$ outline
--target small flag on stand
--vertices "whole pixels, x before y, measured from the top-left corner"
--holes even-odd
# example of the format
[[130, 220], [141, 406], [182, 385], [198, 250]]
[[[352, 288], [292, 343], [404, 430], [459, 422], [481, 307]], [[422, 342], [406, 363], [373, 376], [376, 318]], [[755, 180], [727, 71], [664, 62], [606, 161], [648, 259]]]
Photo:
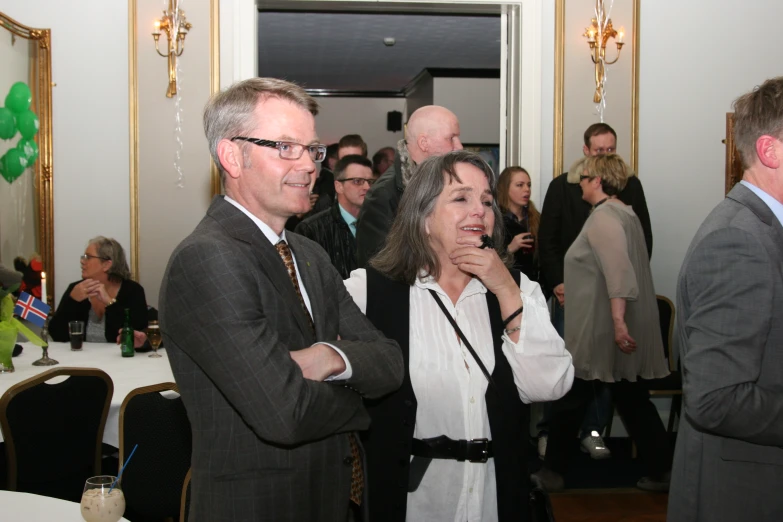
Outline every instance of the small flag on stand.
[[26, 320], [35, 325], [43, 328], [51, 307], [40, 300], [22, 291], [14, 309], [14, 315]]

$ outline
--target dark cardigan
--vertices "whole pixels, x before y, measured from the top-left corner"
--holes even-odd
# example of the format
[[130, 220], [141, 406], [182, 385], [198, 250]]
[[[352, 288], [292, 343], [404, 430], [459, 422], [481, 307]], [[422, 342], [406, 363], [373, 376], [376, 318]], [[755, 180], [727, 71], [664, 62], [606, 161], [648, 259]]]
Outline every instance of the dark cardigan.
[[[135, 330], [143, 331], [148, 327], [147, 305], [143, 287], [134, 281], [126, 279], [122, 282], [114, 304], [106, 308], [105, 317], [105, 332], [106, 342], [115, 343], [119, 330], [123, 327], [125, 307], [130, 310], [131, 327]], [[49, 333], [52, 339], [57, 342], [69, 342], [68, 323], [72, 321], [82, 321], [87, 324], [91, 307], [89, 299], [78, 302], [70, 297], [72, 289], [83, 280], [70, 284], [60, 301], [55, 314], [49, 323]]]
[[[409, 304], [410, 286], [390, 280], [373, 269], [367, 267], [367, 318], [388, 337], [397, 341], [402, 349], [405, 365], [404, 381], [400, 389], [382, 399], [365, 401], [372, 420], [370, 428], [363, 438], [366, 454], [370, 519], [374, 522], [404, 522], [406, 515], [409, 464], [416, 417], [417, 403], [410, 379], [409, 366]], [[492, 376], [500, 389], [501, 397], [489, 385], [485, 396], [495, 456], [495, 469], [498, 503], [498, 521], [503, 522], [515, 522], [529, 520], [529, 483], [526, 465], [527, 460], [529, 409], [519, 398], [510, 365], [502, 351], [502, 320], [499, 304], [495, 295], [488, 291], [486, 295], [494, 341], [495, 365]], [[512, 271], [518, 283], [520, 273]]]

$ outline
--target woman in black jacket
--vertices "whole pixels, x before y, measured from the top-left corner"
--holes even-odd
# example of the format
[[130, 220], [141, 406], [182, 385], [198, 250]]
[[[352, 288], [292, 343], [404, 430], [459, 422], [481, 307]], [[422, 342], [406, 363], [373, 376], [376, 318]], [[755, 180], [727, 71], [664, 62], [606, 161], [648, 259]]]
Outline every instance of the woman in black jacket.
[[130, 272], [123, 248], [116, 240], [99, 236], [91, 240], [80, 259], [82, 279], [69, 285], [61, 299], [56, 312], [49, 325], [49, 333], [54, 341], [65, 342], [69, 341], [68, 323], [72, 321], [83, 321], [85, 325], [85, 341], [90, 342], [115, 342], [124, 323], [124, 310], [129, 308], [131, 325], [136, 332], [135, 343], [137, 347], [143, 344], [146, 337], [143, 333], [148, 324], [145, 294], [142, 286], [130, 279]]
[[497, 190], [498, 196], [498, 203], [502, 211], [505, 230], [504, 242], [508, 252], [513, 256], [513, 267], [521, 271], [532, 281], [539, 282], [539, 258], [536, 246], [536, 240], [540, 218], [540, 214], [530, 199], [532, 187], [531, 179], [526, 169], [511, 166], [503, 170], [499, 178]]

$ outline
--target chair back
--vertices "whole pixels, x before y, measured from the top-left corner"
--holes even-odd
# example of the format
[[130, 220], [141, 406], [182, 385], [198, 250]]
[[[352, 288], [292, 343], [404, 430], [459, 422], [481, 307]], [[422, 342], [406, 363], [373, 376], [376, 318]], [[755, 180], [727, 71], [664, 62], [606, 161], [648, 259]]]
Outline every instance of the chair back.
[[190, 425], [181, 397], [171, 397], [160, 394], [166, 391], [179, 392], [175, 383], [164, 383], [136, 389], [130, 392], [123, 401], [120, 411], [119, 429], [120, 435], [120, 463], [122, 464], [136, 444], [139, 444], [131, 463], [124, 471], [121, 482], [128, 510], [143, 519], [162, 520], [169, 517], [175, 520], [179, 519], [182, 488], [191, 460], [192, 438]]
[[671, 300], [666, 297], [658, 294], [656, 297], [659, 315], [660, 328], [663, 342], [664, 355], [668, 363], [670, 372], [675, 372], [676, 370], [674, 363], [672, 341], [675, 312], [674, 306]]
[[191, 483], [192, 467], [188, 472], [185, 478], [185, 482], [183, 486], [182, 492], [181, 505], [180, 517], [179, 522], [187, 522], [189, 515], [190, 500], [191, 494]]
[[[100, 369], [60, 367], [49, 370], [11, 386], [0, 399], [0, 423], [6, 447], [7, 465], [7, 486], [9, 490], [32, 493], [79, 502], [87, 478], [101, 474], [101, 454], [103, 434], [114, 388], [111, 377]], [[55, 384], [46, 383], [51, 379], [64, 376], [68, 378]]]

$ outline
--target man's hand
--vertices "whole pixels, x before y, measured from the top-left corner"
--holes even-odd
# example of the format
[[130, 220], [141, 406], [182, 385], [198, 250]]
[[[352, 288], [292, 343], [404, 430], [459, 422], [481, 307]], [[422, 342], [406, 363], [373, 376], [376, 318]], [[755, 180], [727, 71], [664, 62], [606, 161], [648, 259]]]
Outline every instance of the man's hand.
[[555, 296], [559, 302], [560, 306], [564, 306], [565, 297], [564, 296], [564, 284], [562, 283], [555, 287], [553, 291]]
[[345, 363], [341, 356], [332, 348], [324, 344], [316, 344], [316, 345], [296, 351], [290, 352], [290, 356], [300, 367], [305, 378], [311, 380], [320, 382], [333, 375], [338, 375], [345, 371]]

